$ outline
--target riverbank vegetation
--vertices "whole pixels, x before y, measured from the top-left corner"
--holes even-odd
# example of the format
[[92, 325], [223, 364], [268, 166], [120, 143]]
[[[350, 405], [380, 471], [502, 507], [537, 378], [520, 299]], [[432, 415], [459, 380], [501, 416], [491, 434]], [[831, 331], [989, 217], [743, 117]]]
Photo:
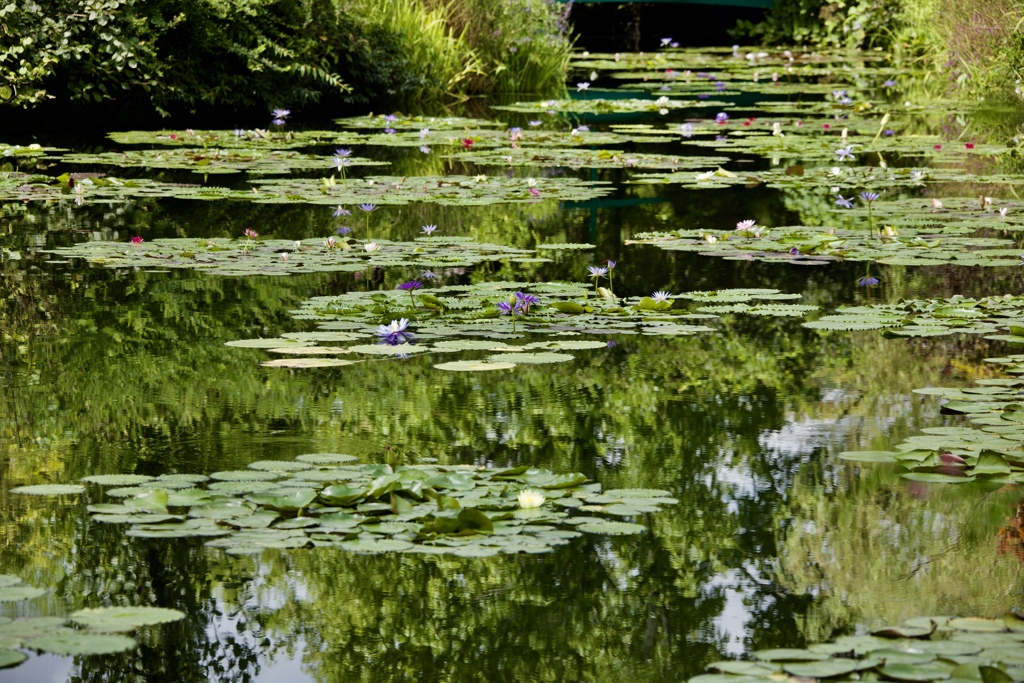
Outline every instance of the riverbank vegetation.
[[162, 113], [205, 107], [290, 107], [319, 102], [382, 103], [432, 102], [497, 91], [560, 93], [570, 50], [564, 9], [549, 0], [236, 0], [58, 0], [46, 11], [33, 0], [14, 0], [0, 7], [0, 104], [28, 107], [51, 101], [144, 103]]
[[1024, 3], [1020, 0], [996, 0], [980, 3], [970, 0], [779, 0], [761, 23], [740, 22], [732, 34], [736, 39], [765, 44], [798, 45], [820, 48], [883, 48], [900, 60], [926, 65], [932, 77], [946, 82], [948, 91], [963, 97], [1019, 101], [1024, 94], [1024, 44], [1021, 40], [1024, 23]]

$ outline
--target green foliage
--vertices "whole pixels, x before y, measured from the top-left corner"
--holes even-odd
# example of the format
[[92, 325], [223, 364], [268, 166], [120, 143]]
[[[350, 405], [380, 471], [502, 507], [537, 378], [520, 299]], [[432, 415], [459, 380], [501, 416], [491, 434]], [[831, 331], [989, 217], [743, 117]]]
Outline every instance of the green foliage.
[[[419, 0], [228, 0], [57, 0], [44, 8], [33, 0], [14, 0], [0, 7], [0, 103], [27, 106], [54, 99], [92, 102], [146, 100], [162, 114], [179, 107], [193, 109], [199, 105], [284, 107], [330, 99], [363, 102], [387, 100], [422, 103], [444, 96], [497, 88], [520, 91], [561, 91], [570, 47], [556, 9], [543, 0], [526, 0], [513, 6], [481, 0], [431, 6]], [[503, 10], [469, 22], [466, 17], [483, 16], [480, 4], [500, 4]]]
[[891, 31], [893, 19], [899, 16], [900, 0], [837, 0], [833, 2], [826, 0], [778, 0], [763, 22], [755, 23], [741, 20], [731, 34], [737, 38], [748, 38], [763, 44], [792, 44], [809, 46], [817, 48], [852, 48], [867, 47], [886, 42]]
[[351, 30], [351, 21], [328, 0], [156, 0], [61, 0], [44, 9], [33, 0], [23, 0], [0, 7], [0, 73], [4, 73], [0, 99], [12, 104], [29, 105], [56, 97], [96, 102], [145, 96], [161, 113], [174, 104], [194, 107], [200, 104], [291, 106], [317, 100], [327, 94], [341, 95], [349, 90], [338, 71], [338, 44], [327, 36], [340, 36]]

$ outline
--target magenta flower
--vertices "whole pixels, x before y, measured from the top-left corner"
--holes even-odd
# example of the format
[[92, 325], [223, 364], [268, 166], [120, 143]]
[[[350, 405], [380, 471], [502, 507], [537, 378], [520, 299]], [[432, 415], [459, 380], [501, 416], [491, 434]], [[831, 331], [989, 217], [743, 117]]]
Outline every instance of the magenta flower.
[[243, 233], [247, 240], [254, 240], [258, 238], [258, 233], [251, 228], [246, 228]]
[[130, 242], [133, 246], [137, 246], [141, 245], [144, 241], [144, 239], [140, 236], [133, 236], [130, 241]]

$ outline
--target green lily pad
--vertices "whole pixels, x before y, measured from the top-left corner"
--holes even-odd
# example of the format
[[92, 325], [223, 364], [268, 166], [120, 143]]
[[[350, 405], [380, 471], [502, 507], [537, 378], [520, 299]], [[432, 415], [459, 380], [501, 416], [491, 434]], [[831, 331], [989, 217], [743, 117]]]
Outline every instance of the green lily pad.
[[100, 655], [118, 653], [133, 649], [137, 643], [131, 638], [119, 635], [95, 634], [69, 630], [52, 633], [34, 638], [26, 643], [26, 647], [54, 654], [66, 656]]
[[827, 660], [802, 663], [787, 663], [783, 665], [783, 670], [790, 675], [807, 678], [823, 679], [844, 676], [860, 669], [858, 660]]
[[92, 631], [107, 632], [119, 632], [132, 631], [139, 627], [172, 622], [186, 618], [185, 613], [174, 609], [141, 606], [139, 607], [111, 607], [84, 609], [72, 613], [69, 619], [85, 626]]
[[953, 667], [937, 662], [928, 663], [901, 663], [885, 664], [879, 671], [885, 677], [896, 681], [919, 682], [943, 680], [950, 678]]
[[6, 668], [16, 666], [26, 660], [28, 656], [24, 653], [15, 650], [5, 649], [0, 651], [0, 668]]
[[33, 599], [41, 596], [47, 593], [46, 589], [23, 585], [13, 585], [0, 588], [0, 602], [9, 602]]
[[48, 485], [36, 485], [17, 487], [10, 490], [14, 493], [33, 495], [73, 495], [83, 493], [85, 490], [84, 486], [71, 484], [52, 484]]

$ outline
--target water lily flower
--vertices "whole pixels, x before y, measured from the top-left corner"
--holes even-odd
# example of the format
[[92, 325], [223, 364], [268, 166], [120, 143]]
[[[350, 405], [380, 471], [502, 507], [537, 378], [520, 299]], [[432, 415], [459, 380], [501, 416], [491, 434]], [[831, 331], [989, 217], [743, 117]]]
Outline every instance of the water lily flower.
[[286, 123], [284, 119], [282, 118], [274, 118], [271, 123], [276, 126], [282, 126]]
[[143, 244], [144, 240], [141, 236], [134, 236], [130, 239], [130, 243], [134, 246], [139, 246]]
[[328, 250], [334, 249], [337, 245], [337, 240], [332, 235], [324, 240], [324, 245]]
[[351, 165], [351, 160], [347, 158], [343, 157], [336, 156], [333, 160], [336, 167], [339, 172], [341, 172], [346, 168]]
[[437, 226], [433, 224], [431, 225], [425, 225], [421, 227], [422, 232], [429, 236], [437, 230]]
[[528, 190], [531, 195], [535, 197], [539, 197], [541, 193], [540, 192], [537, 188], [533, 187], [529, 187]]
[[508, 301], [502, 301], [497, 304], [497, 308], [498, 308], [501, 315], [511, 315], [514, 317], [515, 314], [519, 313], [519, 307]]
[[340, 205], [338, 205], [331, 216], [335, 217], [350, 216], [351, 214], [350, 210], [345, 209]]
[[577, 92], [584, 91], [588, 90], [590, 86], [590, 82], [579, 82], [576, 84], [577, 88]]
[[527, 123], [532, 127], [536, 127], [541, 126], [543, 122], [540, 120], [532, 120]]
[[692, 137], [694, 133], [694, 125], [691, 123], [685, 123], [680, 125], [679, 130], [683, 137], [688, 138]]
[[413, 280], [401, 284], [396, 287], [396, 289], [407, 291], [412, 291], [420, 289], [423, 286], [421, 282]]
[[335, 151], [335, 156], [345, 158], [349, 157], [352, 153], [352, 149], [342, 148], [337, 148]]
[[716, 124], [720, 125], [724, 125], [728, 122], [729, 118], [728, 114], [724, 112], [721, 112], [716, 115], [715, 120]]
[[517, 499], [519, 504], [522, 509], [540, 508], [546, 500], [545, 494], [541, 491], [530, 489], [525, 489], [518, 494]]
[[709, 244], [716, 244], [718, 240], [717, 236], [710, 234], [703, 235], [703, 240]]
[[439, 279], [435, 273], [430, 270], [426, 270], [420, 275], [421, 279], [428, 280], [434, 280]]
[[858, 285], [862, 287], [869, 287], [874, 286], [879, 284], [879, 279], [870, 275], [865, 275], [857, 280]]
[[536, 187], [537, 183], [536, 179], [531, 177], [526, 179], [527, 186], [533, 188], [531, 187]]
[[660, 290], [655, 292], [651, 295], [651, 299], [659, 303], [663, 302], [667, 302], [670, 298], [671, 294], [664, 290]]
[[246, 228], [243, 233], [247, 240], [254, 240], [258, 238], [258, 233], [251, 228]]
[[413, 335], [407, 331], [409, 320], [403, 317], [401, 320], [394, 320], [388, 325], [379, 325], [375, 334], [380, 340], [380, 343], [386, 343], [394, 346], [409, 342], [413, 339]]
[[773, 122], [773, 130], [772, 135], [776, 137], [784, 137], [781, 128], [781, 122]]
[[735, 230], [739, 231], [744, 230], [751, 230], [757, 227], [756, 221], [751, 219], [741, 221], [736, 224]]
[[289, 256], [288, 252], [281, 252], [280, 256], [281, 260], [286, 262], [289, 258]]
[[973, 143], [967, 143], [963, 146], [965, 146], [965, 149], [973, 149], [975, 148], [975, 144]]
[[514, 142], [518, 140], [522, 137], [522, 127], [514, 127], [509, 129], [510, 139]]
[[884, 81], [882, 85], [887, 88], [891, 88], [896, 86], [896, 81], [892, 79], [891, 79]]
[[589, 276], [591, 277], [598, 278], [608, 275], [608, 267], [592, 266], [588, 266]]
[[519, 307], [524, 315], [529, 312], [529, 310], [532, 305], [539, 304], [541, 300], [538, 296], [522, 292], [523, 291], [517, 291], [514, 295], [517, 301], [516, 306]]
[[344, 236], [352, 233], [352, 229], [347, 226], [342, 226], [336, 229], [336, 234], [340, 236]]
[[302, 247], [302, 243], [299, 239], [293, 242], [293, 243], [296, 250], [300, 249]]
[[246, 134], [244, 129], [234, 129], [233, 134], [237, 137], [241, 137]]
[[860, 194], [859, 196], [863, 201], [868, 202], [872, 202], [876, 200], [880, 197], [880, 194], [874, 192], [866, 191]]
[[369, 253], [380, 251], [381, 247], [380, 245], [374, 242], [369, 242], [364, 245], [364, 250]]
[[849, 209], [853, 207], [852, 202], [852, 198], [845, 198], [840, 195], [837, 195], [835, 202], [836, 205], [845, 208]]
[[588, 125], [579, 125], [575, 130], [579, 133], [583, 133], [590, 132], [590, 129]]
[[662, 38], [660, 42], [662, 47], [668, 46], [674, 40], [670, 37], [666, 38]]
[[934, 209], [939, 209], [943, 208], [943, 203], [939, 200], [940, 199], [932, 198], [931, 202]]
[[475, 143], [472, 138], [465, 138], [461, 140], [461, 144], [464, 149], [469, 149], [473, 147]]
[[384, 122], [387, 123], [392, 123], [397, 121], [398, 120], [398, 116], [391, 114], [389, 114], [384, 116]]
[[286, 119], [291, 114], [290, 110], [284, 109], [274, 109], [272, 112], [273, 117], [277, 119]]
[[428, 146], [421, 146], [418, 148], [421, 153], [425, 154], [429, 154], [431, 150]]
[[479, 183], [480, 182], [484, 182], [487, 180], [487, 176], [484, 174], [477, 174], [479, 175], [474, 176], [474, 181]]
[[387, 127], [382, 131], [387, 135], [392, 135], [396, 133], [396, 129], [390, 128], [391, 127]]
[[999, 213], [1001, 217], [1005, 218], [1008, 214], [1008, 209], [1007, 207], [1003, 207], [999, 209]]
[[722, 91], [726, 90], [727, 86], [725, 82], [719, 81], [717, 81], [713, 83], [713, 84], [717, 91]]
[[367, 213], [374, 211], [378, 207], [373, 204], [361, 204], [357, 207]]
[[841, 163], [842, 162], [849, 160], [855, 159], [853, 152], [852, 146], [849, 146], [835, 150], [835, 153]]

